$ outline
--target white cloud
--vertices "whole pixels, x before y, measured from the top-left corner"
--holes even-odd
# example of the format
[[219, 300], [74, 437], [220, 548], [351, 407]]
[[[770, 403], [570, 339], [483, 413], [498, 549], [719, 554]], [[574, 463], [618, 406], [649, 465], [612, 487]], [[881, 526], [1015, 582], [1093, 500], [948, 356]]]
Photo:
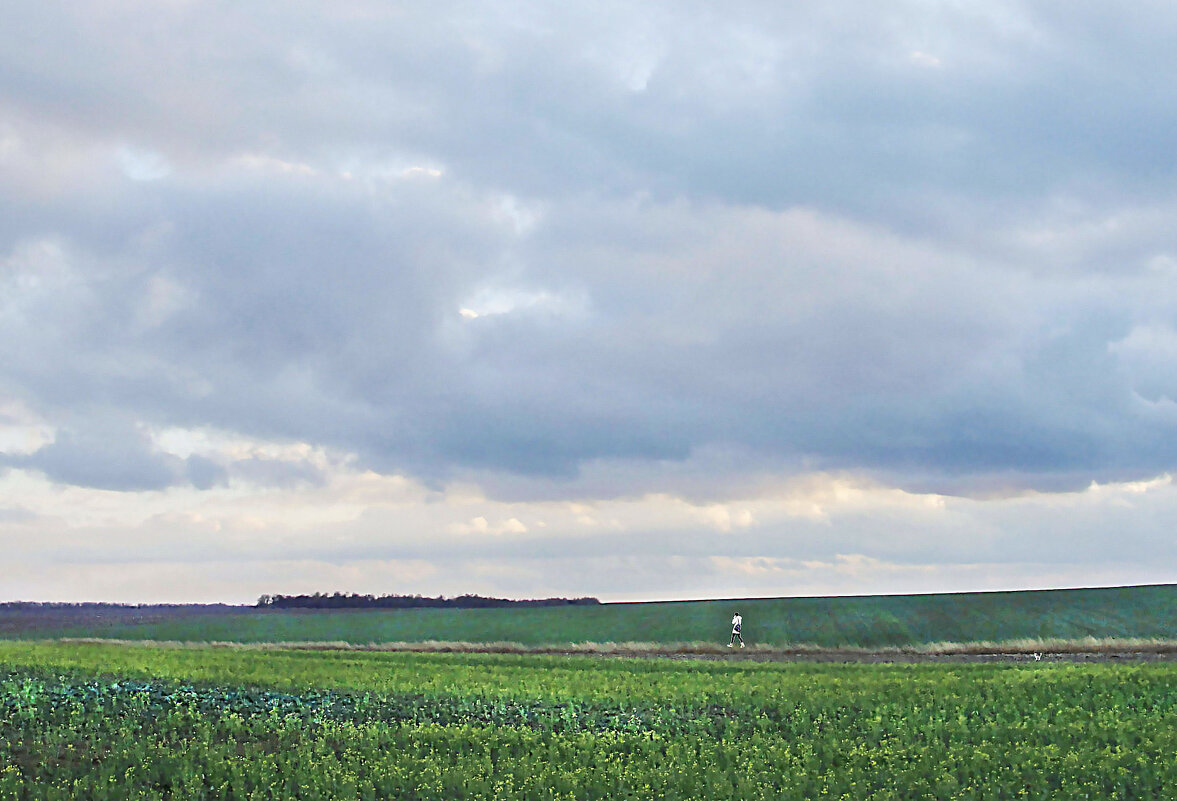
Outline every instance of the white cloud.
[[916, 66], [927, 68], [939, 68], [942, 63], [939, 57], [919, 51], [912, 51], [909, 55], [909, 61]]
[[125, 175], [133, 181], [148, 182], [160, 180], [171, 174], [172, 168], [166, 157], [159, 153], [153, 151], [124, 146], [118, 150], [117, 156], [120, 166]]
[[27, 454], [32, 453], [53, 441], [55, 434], [53, 427], [24, 404], [15, 400], [0, 400], [0, 453], [19, 454]]
[[1125, 337], [1108, 344], [1108, 351], [1115, 356], [1128, 374], [1133, 391], [1147, 402], [1154, 404], [1177, 400], [1177, 330], [1166, 324], [1153, 323], [1134, 326]]
[[528, 532], [528, 527], [516, 518], [512, 517], [492, 524], [483, 516], [477, 516], [464, 523], [455, 523], [448, 526], [449, 531], [459, 534], [487, 534], [491, 535], [512, 534], [524, 534]]
[[1154, 273], [1166, 276], [1171, 279], [1177, 277], [1177, 259], [1171, 255], [1162, 253], [1148, 258], [1146, 265], [1147, 269]]
[[[273, 8], [240, 5], [215, 18], [186, 3], [156, 4], [133, 16], [103, 13], [103, 0], [86, 14], [66, 14], [52, 3], [14, 6], [8, 27], [46, 33], [5, 43], [0, 94], [0, 404], [0, 478], [60, 549], [50, 553], [22, 527], [21, 553], [202, 562], [217, 554], [291, 570], [372, 579], [362, 562], [448, 564], [429, 579], [518, 589], [563, 579], [682, 591], [745, 574], [710, 559], [752, 560], [762, 578], [797, 563], [834, 587], [851, 581], [850, 556], [883, 587], [892, 565], [943, 565], [935, 576], [905, 572], [908, 584], [980, 580], [970, 566], [1077, 560], [1070, 576], [1109, 557], [1108, 536], [1136, 528], [1125, 576], [1169, 555], [1150, 517], [1169, 511], [1170, 486], [1126, 489], [1172, 471], [1177, 445], [1177, 356], [1172, 128], [1177, 89], [1154, 79], [1172, 65], [1177, 12], [1156, 8], [995, 4], [889, 8], [856, 2], [718, 7], [518, 4], [508, 16], [483, 8], [390, 7], [377, 2]], [[595, 567], [582, 574], [536, 568], [565, 550]], [[446, 563], [440, 544], [470, 550], [466, 568]]]
[[755, 519], [751, 511], [747, 509], [734, 510], [727, 504], [712, 504], [694, 509], [698, 516], [719, 531], [729, 532], [736, 528], [745, 528], [754, 524]]
[[[349, 572], [359, 580], [347, 590], [377, 591], [376, 577], [393, 565], [423, 566], [404, 591], [434, 593], [476, 591], [512, 596], [573, 592], [617, 599], [933, 591], [1047, 586], [1158, 580], [1157, 565], [1177, 556], [1166, 523], [1177, 510], [1177, 490], [1168, 474], [1145, 481], [1095, 485], [1074, 493], [1048, 493], [983, 501], [919, 495], [845, 477], [817, 476], [764, 489], [759, 495], [698, 504], [665, 494], [587, 503], [495, 501], [460, 487], [432, 491], [408, 479], [358, 472], [337, 461], [322, 484], [310, 488], [232, 484], [206, 491], [177, 487], [161, 492], [133, 493], [55, 487], [19, 469], [0, 477], [4, 495], [22, 498], [21, 517], [0, 517], [0, 541], [14, 569], [75, 576], [68, 598], [105, 597], [114, 573], [129, 564], [161, 565], [161, 574], [131, 570], [119, 600], [200, 600], [225, 563], [255, 564], [258, 571], [236, 589], [231, 599], [247, 601], [261, 593], [306, 587], [306, 565], [335, 565], [319, 574], [324, 579]], [[156, 580], [174, 564], [190, 564], [189, 578], [169, 588]], [[820, 505], [821, 520], [808, 511]]]
[[584, 302], [545, 290], [536, 290], [498, 286], [488, 286], [480, 289], [465, 300], [459, 310], [459, 314], [465, 319], [471, 320], [480, 318], [507, 315], [514, 313], [539, 313], [555, 315], [566, 315], [582, 313]]
[[310, 177], [318, 175], [321, 171], [308, 164], [284, 159], [264, 153], [246, 153], [235, 156], [230, 162], [233, 166], [253, 171], [268, 172], [305, 176]]
[[1108, 349], [1113, 353], [1129, 358], [1155, 359], [1172, 364], [1177, 364], [1177, 331], [1167, 325], [1153, 324], [1136, 326], [1124, 338], [1109, 344]]
[[136, 314], [137, 323], [145, 329], [158, 328], [194, 300], [178, 282], [163, 275], [156, 275], [148, 280], [141, 304]]

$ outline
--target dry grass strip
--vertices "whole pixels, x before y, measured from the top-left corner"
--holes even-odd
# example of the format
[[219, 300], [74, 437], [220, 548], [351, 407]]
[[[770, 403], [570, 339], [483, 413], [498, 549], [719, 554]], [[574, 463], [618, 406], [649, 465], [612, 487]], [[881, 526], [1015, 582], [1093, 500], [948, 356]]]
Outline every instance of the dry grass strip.
[[515, 642], [480, 642], [442, 641], [354, 643], [343, 641], [245, 643], [221, 641], [173, 641], [88, 638], [60, 638], [49, 642], [140, 647], [191, 649], [211, 648], [256, 651], [289, 650], [430, 653], [469, 653], [645, 657], [738, 656], [742, 658], [777, 659], [833, 658], [880, 660], [890, 657], [930, 657], [1053, 654], [1063, 655], [1138, 654], [1177, 655], [1177, 641], [1151, 638], [1087, 638], [1078, 639], [1018, 639], [999, 641], [942, 642], [880, 647], [843, 646], [831, 647], [805, 643], [794, 643], [781, 645], [753, 644], [744, 649], [728, 649], [726, 645], [707, 642], [658, 643], [654, 642], [619, 642], [528, 645]]

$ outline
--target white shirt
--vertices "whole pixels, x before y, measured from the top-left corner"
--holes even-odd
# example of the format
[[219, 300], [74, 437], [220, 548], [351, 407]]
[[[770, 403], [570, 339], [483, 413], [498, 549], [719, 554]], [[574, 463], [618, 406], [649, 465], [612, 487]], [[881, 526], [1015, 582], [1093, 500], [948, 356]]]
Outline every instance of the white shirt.
[[732, 622], [733, 632], [740, 627], [742, 623], [742, 617], [737, 614], [733, 616]]

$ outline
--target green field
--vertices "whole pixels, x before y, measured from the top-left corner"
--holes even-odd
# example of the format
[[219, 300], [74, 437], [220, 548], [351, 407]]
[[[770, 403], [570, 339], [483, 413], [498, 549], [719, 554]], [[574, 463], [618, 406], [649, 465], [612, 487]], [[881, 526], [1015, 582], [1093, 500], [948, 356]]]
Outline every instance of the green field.
[[0, 642], [0, 799], [520, 799], [1002, 799], [1163, 798], [1177, 786], [1177, 667], [1170, 664], [1102, 665], [815, 665], [557, 657], [182, 649]]
[[744, 614], [744, 632], [749, 644], [881, 647], [936, 642], [1003, 641], [1026, 638], [1150, 638], [1177, 640], [1177, 584], [1139, 587], [1023, 592], [614, 604], [595, 606], [469, 610], [437, 609], [326, 612], [304, 611], [267, 611], [179, 617], [138, 624], [96, 624], [14, 628], [7, 637], [41, 638], [58, 636], [171, 641], [294, 642], [341, 641], [355, 644], [422, 641], [511, 642], [532, 645], [597, 642], [727, 642], [731, 614], [736, 608]]

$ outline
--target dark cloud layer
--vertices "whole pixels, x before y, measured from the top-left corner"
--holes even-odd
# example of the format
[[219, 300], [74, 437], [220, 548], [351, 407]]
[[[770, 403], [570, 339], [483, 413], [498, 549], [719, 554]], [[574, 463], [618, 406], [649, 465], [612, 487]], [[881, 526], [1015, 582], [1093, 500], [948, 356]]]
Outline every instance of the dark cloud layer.
[[0, 464], [39, 471], [55, 482], [101, 489], [123, 491], [162, 490], [171, 486], [189, 484], [203, 490], [225, 482], [225, 469], [205, 457], [193, 455], [185, 459], [157, 451], [145, 433], [120, 421], [107, 424], [100, 420], [92, 420], [81, 430], [59, 429], [55, 441], [28, 454], [0, 454]]
[[14, 8], [0, 56], [0, 390], [58, 428], [57, 440], [30, 454], [5, 454], [0, 464], [33, 468], [60, 482], [122, 490], [215, 485], [233, 477], [280, 484], [322, 481], [308, 465], [227, 464], [159, 452], [144, 427], [204, 427], [343, 450], [379, 471], [407, 470], [430, 481], [471, 475], [505, 495], [551, 495], [551, 480], [571, 487], [593, 465], [595, 494], [680, 489], [681, 465], [718, 450], [732, 474], [828, 469], [869, 471], [903, 486], [969, 493], [1002, 487], [1051, 489], [1172, 470], [1177, 449], [1177, 385], [1166, 379], [1177, 358], [1177, 243], [1171, 145], [1177, 90], [1169, 79], [1176, 13], [1165, 4], [987, 4], [983, 8], [845, 3], [788, 11], [771, 4], [570, 8], [474, 5], [424, 9], [362, 3], [215, 8], [194, 2], [136, 6], [99, 2]]

